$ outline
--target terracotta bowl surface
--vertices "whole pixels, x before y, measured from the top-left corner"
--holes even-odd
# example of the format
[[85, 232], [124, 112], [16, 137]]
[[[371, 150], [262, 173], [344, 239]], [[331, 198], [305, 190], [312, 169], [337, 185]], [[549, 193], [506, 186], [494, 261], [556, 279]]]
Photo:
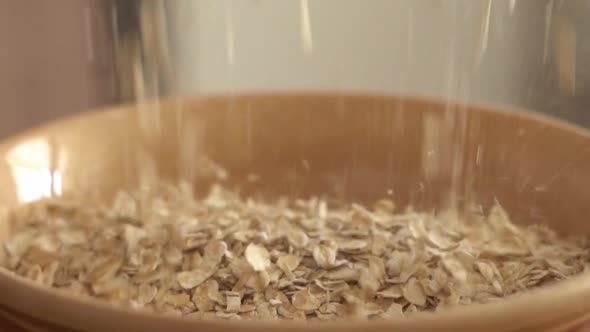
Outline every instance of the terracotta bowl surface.
[[[57, 195], [85, 202], [103, 201], [117, 190], [134, 188], [145, 174], [138, 171], [137, 164], [148, 165], [148, 160], [156, 160], [149, 171], [167, 180], [188, 179], [202, 193], [211, 182], [199, 165], [204, 156], [225, 167], [230, 174], [229, 185], [241, 183], [251, 172], [260, 175], [260, 181], [245, 191], [298, 196], [333, 193], [351, 201], [370, 202], [392, 192], [397, 205], [411, 204], [418, 209], [434, 210], [446, 206], [453, 191], [459, 201], [473, 200], [485, 208], [498, 201], [518, 223], [544, 223], [564, 234], [590, 235], [590, 134], [583, 129], [532, 113], [480, 105], [441, 102], [433, 99], [377, 95], [302, 93], [202, 97], [153, 103], [149, 109], [128, 106], [91, 112], [48, 124], [0, 143], [0, 215], [26, 202]], [[303, 330], [340, 331], [524, 331], [557, 330], [578, 323], [590, 315], [590, 276], [584, 275], [496, 303], [456, 308], [436, 314], [417, 314], [402, 320], [306, 324], [294, 323], [199, 321], [153, 315], [119, 308], [92, 299], [78, 298], [43, 288], [0, 269], [0, 303], [2, 315], [32, 330], [47, 331], [299, 331]], [[4, 222], [0, 228], [0, 241], [10, 236], [11, 231]], [[426, 166], [433, 163], [434, 157], [437, 167], [434, 172]], [[142, 123], [137, 120], [139, 112], [147, 115]]]

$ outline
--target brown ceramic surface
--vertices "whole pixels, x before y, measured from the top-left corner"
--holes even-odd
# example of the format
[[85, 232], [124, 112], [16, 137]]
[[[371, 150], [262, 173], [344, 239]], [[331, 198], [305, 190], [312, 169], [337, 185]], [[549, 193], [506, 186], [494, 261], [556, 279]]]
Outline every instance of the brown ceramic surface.
[[[396, 202], [427, 209], [441, 207], [452, 184], [486, 207], [496, 200], [507, 209], [518, 223], [543, 222], [566, 234], [590, 234], [590, 150], [590, 135], [582, 129], [529, 113], [499, 110], [490, 107], [456, 104], [449, 107], [433, 100], [388, 96], [308, 94], [194, 98], [185, 101], [182, 114], [177, 111], [178, 101], [162, 102], [161, 135], [158, 139], [141, 134], [136, 121], [137, 110], [131, 107], [93, 112], [50, 124], [0, 143], [0, 214], [25, 201], [59, 193], [93, 200], [107, 197], [116, 189], [133, 187], [137, 180], [136, 163], [149, 156], [157, 160], [156, 170], [160, 176], [170, 179], [189, 176], [200, 190], [208, 183], [184, 165], [193, 163], [192, 154], [205, 154], [228, 169], [232, 176], [230, 182], [237, 183], [252, 171], [263, 176], [255, 189], [268, 194], [279, 193], [301, 196], [313, 193], [338, 193], [351, 200], [370, 201], [384, 195], [393, 188]], [[59, 326], [86, 331], [293, 331], [305, 330], [350, 331], [361, 329], [368, 331], [536, 331], [564, 327], [578, 322], [590, 313], [590, 277], [585, 275], [502, 302], [454, 309], [437, 315], [419, 314], [400, 321], [315, 324], [303, 326], [298, 323], [278, 324], [254, 322], [220, 322], [191, 321], [127, 311], [88, 299], [70, 297], [17, 278], [2, 270], [0, 274], [0, 302], [5, 316], [14, 321], [27, 321], [31, 327], [57, 331]], [[434, 177], [425, 177], [422, 165], [429, 156], [422, 152], [424, 119], [443, 119], [446, 111], [456, 120], [465, 119], [453, 135], [466, 138], [465, 145], [439, 143], [437, 154], [458, 154], [464, 161], [464, 169], [454, 169], [449, 158], [440, 158], [442, 172]], [[0, 224], [0, 240], [9, 235], [10, 230]], [[459, 182], [452, 181], [453, 170], [459, 171]], [[184, 142], [179, 150], [178, 137]]]

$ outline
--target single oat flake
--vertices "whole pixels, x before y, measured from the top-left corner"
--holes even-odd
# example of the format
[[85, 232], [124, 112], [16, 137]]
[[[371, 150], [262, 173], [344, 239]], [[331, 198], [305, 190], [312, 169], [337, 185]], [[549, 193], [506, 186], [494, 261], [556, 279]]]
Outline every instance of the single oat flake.
[[12, 236], [5, 246], [4, 268], [40, 284], [79, 296], [88, 296], [140, 310], [195, 319], [252, 320], [278, 320], [397, 319], [420, 311], [435, 312], [451, 306], [490, 302], [570, 277], [588, 268], [589, 254], [584, 239], [564, 239], [546, 227], [538, 226], [521, 227], [512, 223], [501, 206], [494, 206], [487, 215], [443, 212], [436, 215], [412, 211], [398, 212], [393, 201], [386, 199], [378, 200], [372, 208], [358, 204], [339, 204], [321, 198], [262, 200], [241, 196], [218, 185], [203, 199], [195, 200], [187, 184], [176, 186], [162, 184], [155, 189], [119, 193], [111, 206], [76, 206], [70, 202], [48, 201], [33, 203], [14, 212], [7, 221]]
[[247, 261], [252, 267], [256, 271], [263, 271], [267, 269], [271, 265], [269, 253], [265, 247], [259, 245], [253, 244], [249, 244], [245, 251], [245, 257]]

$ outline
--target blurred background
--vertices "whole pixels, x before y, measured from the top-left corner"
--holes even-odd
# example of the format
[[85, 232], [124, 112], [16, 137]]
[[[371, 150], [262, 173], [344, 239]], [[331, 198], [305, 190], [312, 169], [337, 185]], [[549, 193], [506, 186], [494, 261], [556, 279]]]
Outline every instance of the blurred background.
[[[590, 30], [590, 22], [584, 18], [590, 9], [590, 1], [584, 0], [224, 0], [0, 0], [0, 97], [2, 107], [0, 121], [0, 138], [46, 121], [92, 108], [130, 101], [134, 96], [122, 72], [132, 64], [120, 51], [137, 31], [150, 28], [140, 14], [142, 5], [162, 9], [161, 27], [165, 43], [170, 47], [166, 55], [173, 74], [157, 86], [161, 93], [187, 95], [252, 91], [293, 90], [355, 90], [413, 94], [453, 98], [508, 105], [544, 112], [584, 126], [590, 126], [590, 117], [584, 106], [590, 101], [589, 81], [590, 41], [580, 37]], [[145, 55], [150, 44], [145, 40], [139, 47]]]

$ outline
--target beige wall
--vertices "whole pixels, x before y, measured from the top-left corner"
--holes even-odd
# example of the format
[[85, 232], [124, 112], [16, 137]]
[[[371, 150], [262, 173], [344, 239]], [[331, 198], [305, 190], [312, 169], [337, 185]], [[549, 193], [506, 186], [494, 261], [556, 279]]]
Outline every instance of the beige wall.
[[5, 0], [0, 2], [0, 136], [4, 136], [40, 122], [84, 109], [112, 98], [112, 92], [105, 89], [112, 73], [107, 55], [108, 49], [103, 47], [105, 38], [100, 20], [103, 15], [96, 15], [103, 0]]

